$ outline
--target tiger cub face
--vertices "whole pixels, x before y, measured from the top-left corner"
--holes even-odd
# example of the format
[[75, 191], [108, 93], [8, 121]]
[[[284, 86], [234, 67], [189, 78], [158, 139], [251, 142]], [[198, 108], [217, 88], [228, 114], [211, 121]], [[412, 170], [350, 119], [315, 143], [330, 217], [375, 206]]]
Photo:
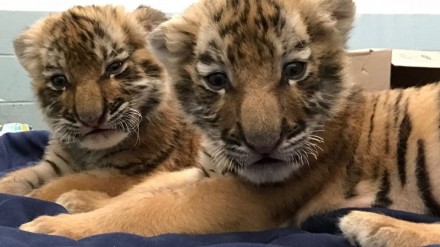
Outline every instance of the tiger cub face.
[[149, 37], [154, 52], [162, 61], [170, 72], [177, 95], [186, 112], [205, 134], [211, 147], [210, 153], [219, 166], [233, 171], [254, 183], [282, 182], [294, 172], [307, 165], [307, 155], [317, 155], [317, 146], [322, 140], [318, 133], [323, 129], [324, 123], [338, 112], [340, 102], [348, 93], [349, 84], [344, 78], [343, 60], [344, 46], [354, 15], [354, 3], [350, 0], [219, 0], [211, 1], [205, 0], [195, 4], [184, 12], [182, 16], [163, 23]]
[[84, 148], [94, 150], [112, 147], [119, 143], [131, 134], [136, 133], [143, 117], [147, 118], [149, 113], [154, 110], [161, 101], [165, 89], [163, 83], [163, 71], [147, 49], [146, 40], [147, 34], [153, 27], [167, 19], [163, 13], [147, 7], [141, 7], [131, 13], [125, 12], [123, 8], [110, 6], [78, 6], [61, 13], [52, 15], [41, 20], [20, 35], [14, 42], [16, 55], [33, 80], [33, 88], [43, 112], [55, 135], [61, 142], [77, 144]]

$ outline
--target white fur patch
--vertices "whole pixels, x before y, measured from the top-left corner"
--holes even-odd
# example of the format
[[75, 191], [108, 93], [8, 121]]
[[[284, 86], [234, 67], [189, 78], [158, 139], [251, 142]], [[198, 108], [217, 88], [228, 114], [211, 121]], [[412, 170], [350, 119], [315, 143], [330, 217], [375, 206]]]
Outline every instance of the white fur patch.
[[92, 150], [97, 150], [110, 148], [116, 145], [126, 138], [129, 134], [125, 132], [114, 130], [110, 130], [102, 133], [93, 134], [85, 137], [83, 141], [82, 141], [80, 145], [85, 148]]
[[309, 48], [305, 48], [301, 50], [298, 50], [287, 55], [284, 59], [284, 61], [288, 63], [289, 62], [297, 60], [298, 61], [305, 61], [309, 60], [309, 59], [311, 55], [311, 49]]
[[217, 64], [213, 63], [214, 64], [205, 64], [200, 62], [196, 64], [197, 72], [203, 77], [208, 75], [212, 73], [219, 72], [223, 72], [223, 68]]
[[251, 182], [257, 184], [261, 184], [282, 182], [289, 177], [295, 171], [301, 166], [299, 165], [294, 165], [280, 162], [280, 163], [264, 165], [251, 165], [243, 169], [238, 170], [237, 173]]

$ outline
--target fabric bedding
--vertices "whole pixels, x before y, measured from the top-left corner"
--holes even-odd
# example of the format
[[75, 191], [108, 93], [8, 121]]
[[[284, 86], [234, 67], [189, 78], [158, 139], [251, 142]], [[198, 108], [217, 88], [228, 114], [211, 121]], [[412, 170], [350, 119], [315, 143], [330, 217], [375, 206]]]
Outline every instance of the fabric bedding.
[[[302, 225], [301, 229], [282, 228], [259, 232], [249, 232], [203, 235], [167, 234], [154, 237], [143, 237], [130, 234], [118, 233], [112, 233], [93, 236], [77, 241], [71, 240], [63, 237], [29, 233], [18, 230], [18, 226], [41, 215], [54, 215], [67, 212], [62, 206], [54, 203], [24, 197], [0, 194], [0, 247], [57, 246], [70, 247], [79, 246], [110, 247], [167, 246], [177, 246], [181, 247], [190, 246], [220, 246], [227, 247], [250, 246], [287, 246], [292, 247], [315, 246], [328, 246], [349, 247], [349, 243], [341, 236], [337, 227], [338, 218], [350, 211], [350, 209], [343, 209], [310, 218]], [[6, 172], [21, 167], [33, 164], [42, 157], [49, 135], [48, 131], [28, 131], [30, 132], [10, 133], [0, 136], [0, 176]], [[438, 217], [384, 209], [374, 208], [376, 209], [362, 209], [416, 222], [433, 222], [440, 221]]]

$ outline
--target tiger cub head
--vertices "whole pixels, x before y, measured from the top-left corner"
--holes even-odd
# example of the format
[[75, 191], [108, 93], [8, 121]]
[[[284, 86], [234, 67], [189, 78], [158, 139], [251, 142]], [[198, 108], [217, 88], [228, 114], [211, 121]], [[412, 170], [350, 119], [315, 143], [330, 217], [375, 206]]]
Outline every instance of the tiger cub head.
[[147, 118], [163, 100], [165, 90], [163, 82], [164, 72], [147, 48], [147, 35], [156, 26], [167, 19], [163, 13], [147, 7], [141, 7], [128, 14], [122, 7], [106, 6], [77, 6], [60, 13], [54, 14], [44, 18], [19, 35], [14, 42], [15, 52], [20, 62], [33, 80], [33, 87], [44, 116], [53, 130], [55, 135], [61, 142], [77, 145], [83, 148], [94, 150], [113, 147], [138, 130], [143, 118]]
[[164, 23], [153, 31], [149, 39], [153, 51], [166, 67], [172, 79], [173, 86], [184, 110], [205, 134], [208, 143], [207, 148], [218, 166], [232, 171], [256, 184], [281, 182], [303, 167], [307, 168], [307, 155], [316, 155], [318, 144], [323, 140], [319, 134], [325, 123], [340, 111], [343, 99], [348, 95], [352, 84], [347, 80], [344, 65], [344, 46], [355, 15], [355, 4], [350, 0], [203, 0], [188, 8], [181, 16]]

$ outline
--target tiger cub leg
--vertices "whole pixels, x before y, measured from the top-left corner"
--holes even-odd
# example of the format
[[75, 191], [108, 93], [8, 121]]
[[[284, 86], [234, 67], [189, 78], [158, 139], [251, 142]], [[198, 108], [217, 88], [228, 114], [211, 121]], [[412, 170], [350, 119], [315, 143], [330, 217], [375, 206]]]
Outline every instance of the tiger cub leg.
[[149, 194], [153, 195], [158, 192], [172, 189], [195, 183], [205, 177], [205, 173], [200, 168], [190, 168], [179, 171], [169, 172], [161, 172], [145, 177], [142, 181], [125, 193], [116, 197], [112, 197], [107, 194], [100, 192], [91, 190], [85, 191], [73, 190], [62, 195], [55, 201], [65, 207], [69, 212], [73, 213], [86, 212], [91, 211], [109, 204], [113, 201], [117, 201], [127, 197], [128, 198], [135, 194], [142, 194], [144, 195]]
[[353, 245], [365, 247], [377, 247], [381, 246], [392, 247], [409, 247], [422, 246], [440, 243], [440, 224], [415, 223], [397, 219], [387, 216], [374, 213], [358, 211], [354, 211], [341, 218], [339, 226], [343, 234]]
[[42, 161], [33, 166], [22, 168], [9, 173], [0, 179], [0, 193], [4, 193], [18, 195], [25, 195], [38, 188], [51, 179], [73, 173], [74, 171], [71, 166], [67, 163], [69, 156], [61, 150], [55, 150], [58, 148], [54, 146], [48, 146], [48, 150]]
[[27, 196], [44, 200], [52, 201], [56, 201], [57, 198], [63, 194], [72, 190], [85, 191], [89, 190], [102, 192], [110, 196], [116, 196], [127, 190], [132, 186], [140, 181], [140, 177], [127, 176], [120, 173], [119, 171], [111, 169], [98, 169], [96, 170], [70, 174], [50, 181], [41, 186], [41, 187], [34, 190], [27, 194]]
[[100, 208], [110, 203], [111, 196], [104, 192], [95, 191], [89, 190], [73, 190], [63, 194], [57, 198], [55, 202], [61, 205], [70, 213], [79, 213], [92, 211], [96, 209]]

